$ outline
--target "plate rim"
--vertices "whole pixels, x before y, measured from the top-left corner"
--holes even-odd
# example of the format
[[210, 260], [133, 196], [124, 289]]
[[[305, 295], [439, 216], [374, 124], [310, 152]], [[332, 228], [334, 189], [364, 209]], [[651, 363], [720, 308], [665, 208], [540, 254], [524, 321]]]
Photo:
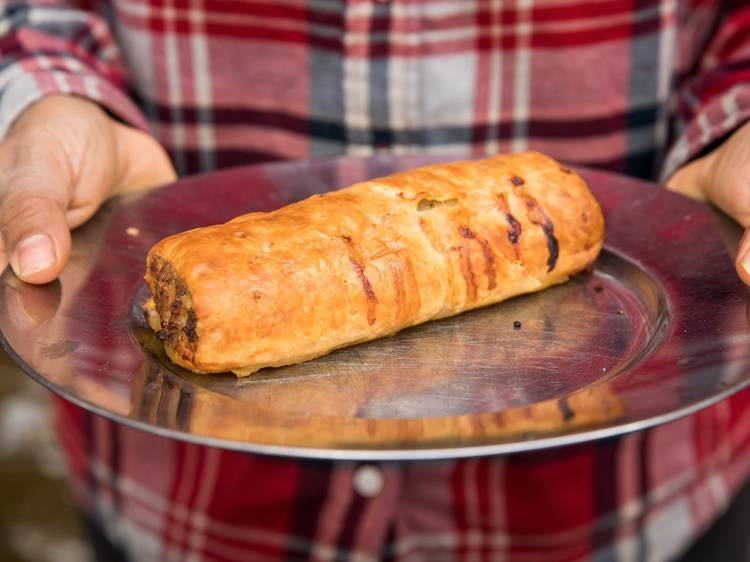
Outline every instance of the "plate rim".
[[[68, 393], [64, 389], [39, 373], [11, 346], [4, 331], [0, 328], [0, 345], [20, 368], [34, 380], [63, 399], [87, 410], [128, 427], [149, 433], [192, 443], [258, 454], [311, 459], [391, 461], [408, 460], [440, 460], [517, 453], [577, 444], [626, 434], [650, 428], [682, 418], [717, 403], [750, 385], [750, 377], [712, 395], [664, 413], [647, 418], [603, 427], [585, 427], [564, 433], [551, 435], [537, 434], [531, 439], [519, 439], [491, 444], [464, 445], [440, 447], [436, 446], [410, 449], [396, 448], [323, 448], [265, 444], [219, 438], [163, 426], [122, 415]], [[603, 249], [637, 266], [638, 260], [605, 243]], [[242, 169], [258, 165], [223, 170], [216, 173], [241, 173]], [[659, 281], [646, 267], [640, 267], [657, 285]], [[259, 166], [286, 166], [299, 161], [291, 161]], [[585, 174], [592, 170], [582, 166], [574, 166]], [[432, 155], [432, 160], [437, 161], [448, 158]], [[314, 161], [340, 160], [341, 156]], [[670, 299], [665, 296], [669, 316]], [[368, 159], [348, 156], [347, 158], [361, 160]], [[628, 176], [627, 181], [640, 181]], [[132, 303], [135, 295], [131, 295], [128, 302]], [[13, 275], [7, 270], [5, 275]], [[655, 347], [662, 345], [662, 340]]]

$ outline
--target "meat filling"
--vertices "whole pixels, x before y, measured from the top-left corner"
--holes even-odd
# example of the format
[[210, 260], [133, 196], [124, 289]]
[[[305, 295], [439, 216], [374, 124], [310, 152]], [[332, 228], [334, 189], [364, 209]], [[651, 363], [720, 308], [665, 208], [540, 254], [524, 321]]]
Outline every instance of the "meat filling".
[[144, 305], [144, 311], [149, 324], [157, 333], [157, 337], [171, 347], [174, 352], [188, 360], [192, 360], [195, 350], [195, 344], [197, 340], [197, 320], [193, 307], [192, 298], [186, 285], [177, 273], [171, 263], [158, 256], [154, 256], [149, 265], [151, 290], [153, 295], [153, 305], [148, 302]]

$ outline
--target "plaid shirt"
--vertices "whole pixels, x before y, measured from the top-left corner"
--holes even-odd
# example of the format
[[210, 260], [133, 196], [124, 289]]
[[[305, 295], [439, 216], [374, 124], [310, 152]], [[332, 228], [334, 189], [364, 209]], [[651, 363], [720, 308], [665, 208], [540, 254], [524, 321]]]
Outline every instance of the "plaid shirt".
[[[727, 135], [750, 116], [750, 9], [743, 0], [277, 0], [37, 0], [25, 3], [5, 0], [0, 17], [0, 134], [32, 101], [50, 92], [66, 92], [96, 100], [121, 120], [152, 132], [168, 149], [180, 174], [236, 164], [347, 153], [369, 155], [379, 150], [489, 153], [532, 147], [568, 161], [646, 177], [665, 176]], [[66, 404], [57, 403], [61, 440], [69, 460], [73, 486], [83, 506], [134, 561], [203, 560], [233, 561], [358, 560], [658, 561], [673, 558], [715, 518], [750, 471], [750, 393], [743, 392], [697, 414], [662, 427], [618, 438], [542, 452], [471, 460], [361, 466], [357, 463], [304, 461], [248, 455], [173, 441], [124, 428]]]

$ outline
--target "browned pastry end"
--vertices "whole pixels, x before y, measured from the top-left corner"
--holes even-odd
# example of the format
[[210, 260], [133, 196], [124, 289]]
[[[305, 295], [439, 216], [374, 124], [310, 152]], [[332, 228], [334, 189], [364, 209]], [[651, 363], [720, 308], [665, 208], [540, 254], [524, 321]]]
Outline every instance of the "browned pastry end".
[[242, 377], [264, 367], [287, 365], [321, 356], [337, 348], [390, 334], [406, 327], [494, 303], [553, 285], [590, 266], [601, 248], [604, 224], [600, 207], [579, 175], [540, 153], [528, 152], [479, 160], [433, 165], [365, 182], [337, 191], [312, 197], [269, 213], [249, 213], [221, 225], [196, 229], [162, 240], [149, 251], [146, 279], [155, 300], [145, 313], [173, 361], [195, 372], [233, 371]]

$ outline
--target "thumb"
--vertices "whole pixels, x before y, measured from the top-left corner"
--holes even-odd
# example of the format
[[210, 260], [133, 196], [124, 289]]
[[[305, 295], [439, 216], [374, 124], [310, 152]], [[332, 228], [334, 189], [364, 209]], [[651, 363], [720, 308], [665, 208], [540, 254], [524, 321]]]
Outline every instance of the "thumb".
[[43, 166], [17, 173], [4, 174], [5, 178], [0, 188], [0, 229], [2, 229], [3, 259], [8, 261], [18, 277], [28, 283], [41, 284], [50, 282], [58, 277], [68, 259], [71, 243], [70, 234], [64, 211], [67, 205], [65, 186], [60, 184], [65, 174], [53, 175]]

